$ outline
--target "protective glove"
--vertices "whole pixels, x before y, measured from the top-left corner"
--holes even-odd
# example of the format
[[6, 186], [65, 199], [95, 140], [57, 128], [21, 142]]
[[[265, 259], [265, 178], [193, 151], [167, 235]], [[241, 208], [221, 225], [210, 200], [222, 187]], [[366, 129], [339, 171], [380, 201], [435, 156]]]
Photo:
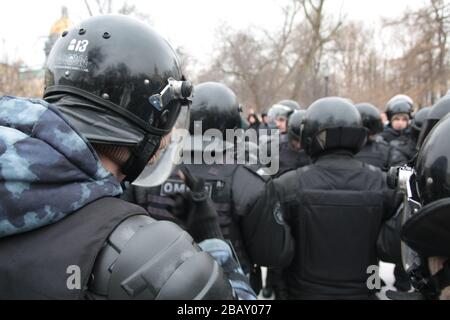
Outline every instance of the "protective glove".
[[[218, 217], [218, 215], [210, 198], [203, 179], [198, 177], [193, 176], [187, 167], [183, 166], [180, 170], [179, 175], [189, 189], [191, 190], [175, 200], [178, 213], [178, 218], [184, 221], [188, 232], [193, 236], [194, 240], [198, 243], [208, 239], [223, 239], [223, 235], [220, 228]], [[184, 204], [185, 206], [184, 215], [181, 213], [180, 204]]]

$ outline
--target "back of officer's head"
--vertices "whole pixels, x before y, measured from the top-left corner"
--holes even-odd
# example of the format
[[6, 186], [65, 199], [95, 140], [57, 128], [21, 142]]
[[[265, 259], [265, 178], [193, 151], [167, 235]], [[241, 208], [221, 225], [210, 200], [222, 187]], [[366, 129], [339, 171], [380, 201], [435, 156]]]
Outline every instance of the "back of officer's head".
[[427, 107], [420, 109], [414, 116], [414, 118], [411, 123], [411, 136], [413, 140], [417, 142], [421, 133], [423, 127], [426, 121], [431, 110], [431, 107]]
[[289, 141], [290, 141], [292, 145], [297, 145], [299, 150], [301, 147], [301, 136], [306, 114], [306, 110], [296, 110], [290, 117], [288, 123], [288, 131]]
[[[176, 54], [168, 42], [149, 26], [133, 18], [116, 15], [107, 15], [90, 18], [62, 34], [55, 44], [48, 59], [45, 82], [46, 86], [44, 97], [47, 101], [55, 104], [63, 115], [94, 145], [98, 152], [107, 155], [109, 159], [119, 165], [122, 172], [130, 180], [136, 178], [148, 162], [158, 151], [162, 138], [169, 134], [184, 105], [183, 93], [161, 96], [163, 90], [169, 85], [169, 78], [181, 85], [183, 78]], [[165, 92], [176, 92], [178, 90], [166, 90]]]
[[221, 83], [207, 82], [195, 86], [192, 102], [190, 121], [190, 133], [193, 135], [198, 133], [203, 134], [208, 130], [212, 129], [216, 129], [225, 134], [227, 129], [234, 130], [242, 127], [241, 110], [237, 97], [231, 89]]
[[363, 125], [369, 132], [369, 136], [374, 136], [382, 132], [383, 132], [383, 125], [380, 110], [373, 105], [369, 103], [361, 103], [356, 105], [357, 110], [358, 110], [361, 116]]
[[307, 111], [302, 136], [302, 144], [308, 154], [312, 157], [316, 157], [325, 152], [331, 152], [339, 150], [346, 150], [355, 154], [359, 152], [366, 142], [367, 138], [367, 130], [363, 128], [360, 114], [354, 105], [344, 99], [336, 97], [329, 97], [317, 101], [310, 106]]

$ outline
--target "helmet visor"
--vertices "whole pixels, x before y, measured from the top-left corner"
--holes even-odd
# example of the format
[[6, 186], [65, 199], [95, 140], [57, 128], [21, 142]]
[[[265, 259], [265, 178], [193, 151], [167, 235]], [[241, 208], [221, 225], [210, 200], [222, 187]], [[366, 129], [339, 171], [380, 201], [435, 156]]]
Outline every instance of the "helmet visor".
[[[412, 218], [420, 211], [421, 207], [419, 200], [419, 195], [418, 191], [415, 171], [412, 168], [404, 167], [399, 170], [399, 186], [404, 194], [404, 199], [400, 209], [400, 220], [402, 228]], [[401, 253], [402, 263], [405, 271], [411, 270], [417, 267], [420, 262], [420, 257], [412, 248], [402, 241], [401, 244]]]
[[[409, 271], [417, 267], [420, 263], [420, 258], [419, 254], [410, 247], [403, 241], [401, 241], [401, 253], [402, 263], [405, 271]], [[415, 212], [413, 208], [417, 204], [408, 199], [403, 204], [400, 210], [402, 210], [401, 215], [401, 221], [402, 229], [406, 222], [408, 221], [414, 216]]]
[[172, 130], [163, 140], [163, 142], [157, 154], [152, 158], [147, 166], [141, 174], [132, 184], [141, 187], [153, 187], [162, 185], [167, 180], [177, 164], [181, 161], [182, 150], [189, 133], [189, 106], [182, 106], [179, 113], [178, 117]]

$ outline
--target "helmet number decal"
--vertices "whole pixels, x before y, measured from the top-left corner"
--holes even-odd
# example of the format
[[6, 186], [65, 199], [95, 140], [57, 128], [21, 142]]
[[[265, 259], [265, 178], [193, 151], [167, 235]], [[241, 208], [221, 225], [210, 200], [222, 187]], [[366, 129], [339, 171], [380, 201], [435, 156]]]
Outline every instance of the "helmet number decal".
[[72, 51], [79, 52], [81, 53], [86, 51], [89, 44], [89, 41], [87, 40], [82, 40], [72, 39], [68, 47], [68, 51]]

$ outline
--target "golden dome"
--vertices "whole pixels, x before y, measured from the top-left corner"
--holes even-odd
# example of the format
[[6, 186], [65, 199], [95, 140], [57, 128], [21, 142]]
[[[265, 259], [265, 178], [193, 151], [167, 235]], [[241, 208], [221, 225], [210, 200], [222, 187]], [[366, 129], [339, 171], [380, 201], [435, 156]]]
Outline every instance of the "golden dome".
[[50, 34], [60, 34], [65, 31], [69, 29], [72, 24], [71, 20], [68, 17], [68, 12], [66, 7], [63, 7], [62, 10], [62, 14], [60, 19], [54, 23], [52, 27], [51, 26]]

